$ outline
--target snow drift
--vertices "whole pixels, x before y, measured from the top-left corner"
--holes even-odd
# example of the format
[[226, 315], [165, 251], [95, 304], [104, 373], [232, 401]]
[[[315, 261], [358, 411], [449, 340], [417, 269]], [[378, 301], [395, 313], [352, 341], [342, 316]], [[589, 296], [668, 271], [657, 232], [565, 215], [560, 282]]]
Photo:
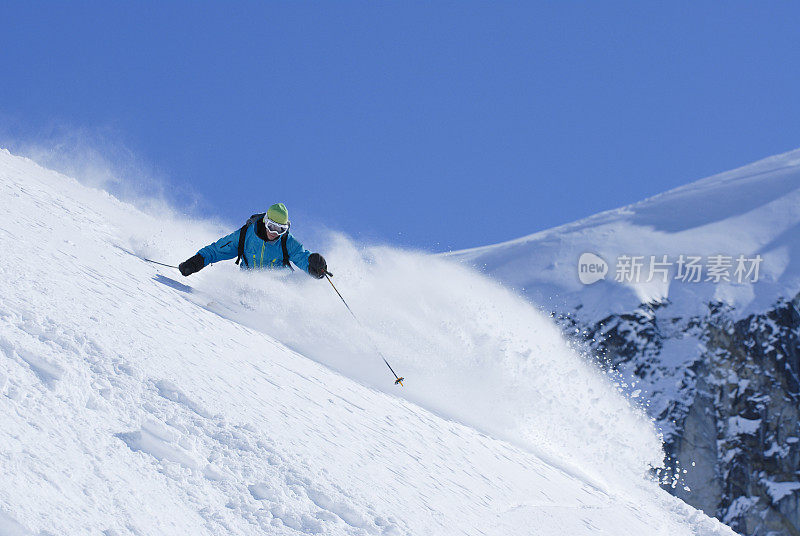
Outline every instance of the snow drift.
[[[328, 285], [299, 274], [242, 273], [231, 263], [215, 265], [187, 279], [141, 260], [145, 255], [176, 263], [231, 229], [164, 215], [148, 216], [110, 196], [0, 150], [0, 240], [4, 253], [0, 260], [0, 438], [3, 478], [0, 488], [0, 531], [7, 534], [101, 532], [108, 534], [479, 534], [732, 534], [728, 529], [666, 494], [646, 476], [648, 468], [660, 464], [661, 444], [650, 421], [565, 343], [556, 327], [534, 307], [501, 285], [447, 259], [385, 247], [361, 247], [338, 235], [324, 251], [338, 286], [361, 321], [356, 324]], [[405, 389], [397, 387], [375, 350], [380, 350], [407, 381]]]

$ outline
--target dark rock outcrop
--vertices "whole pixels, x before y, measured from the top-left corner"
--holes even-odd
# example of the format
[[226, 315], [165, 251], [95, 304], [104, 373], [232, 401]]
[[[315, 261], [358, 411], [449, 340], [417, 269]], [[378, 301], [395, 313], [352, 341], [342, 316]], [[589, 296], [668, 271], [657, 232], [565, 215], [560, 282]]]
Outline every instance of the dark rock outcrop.
[[667, 457], [667, 475], [677, 475], [681, 478], [663, 478], [664, 485], [670, 492], [748, 536], [800, 536], [800, 294], [791, 301], [781, 300], [768, 310], [739, 320], [722, 304], [709, 304], [707, 314], [685, 318], [671, 312], [670, 303], [642, 305], [635, 311], [590, 322], [580, 319], [580, 311], [558, 319], [568, 336], [577, 337], [603, 365], [618, 370], [628, 391], [635, 397], [641, 389], [646, 407], [662, 429]]

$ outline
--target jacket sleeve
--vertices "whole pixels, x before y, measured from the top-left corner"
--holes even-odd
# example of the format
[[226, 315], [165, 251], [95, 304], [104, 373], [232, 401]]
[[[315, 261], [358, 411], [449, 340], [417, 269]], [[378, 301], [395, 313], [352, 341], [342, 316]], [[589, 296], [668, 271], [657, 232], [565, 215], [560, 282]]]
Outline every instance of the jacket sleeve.
[[231, 234], [220, 239], [213, 243], [202, 248], [198, 252], [203, 258], [206, 265], [225, 260], [236, 258], [238, 253], [239, 231], [238, 229]]
[[287, 238], [287, 249], [291, 262], [295, 264], [299, 268], [308, 273], [308, 259], [310, 252], [304, 248], [302, 244], [290, 234]]

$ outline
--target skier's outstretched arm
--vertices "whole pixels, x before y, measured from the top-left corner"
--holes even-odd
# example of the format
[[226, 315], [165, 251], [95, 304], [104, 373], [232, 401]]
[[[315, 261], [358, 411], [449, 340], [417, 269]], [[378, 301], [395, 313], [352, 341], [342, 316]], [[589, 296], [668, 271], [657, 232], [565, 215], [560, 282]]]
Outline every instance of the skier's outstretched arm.
[[215, 262], [232, 259], [236, 257], [238, 253], [238, 249], [239, 229], [229, 235], [219, 239], [215, 242], [200, 249], [197, 254], [179, 265], [179, 269], [185, 277], [200, 270], [204, 267]]
[[305, 271], [310, 275], [316, 278], [321, 279], [325, 275], [327, 268], [325, 259], [318, 253], [311, 253], [303, 247], [304, 246], [291, 235], [287, 238], [287, 249], [291, 261], [301, 269]]

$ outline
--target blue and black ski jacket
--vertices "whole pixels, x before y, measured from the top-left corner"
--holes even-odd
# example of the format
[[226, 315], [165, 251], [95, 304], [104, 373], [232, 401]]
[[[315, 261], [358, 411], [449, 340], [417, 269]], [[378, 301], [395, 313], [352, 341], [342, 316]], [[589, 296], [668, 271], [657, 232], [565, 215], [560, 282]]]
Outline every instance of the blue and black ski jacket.
[[[263, 222], [261, 219], [247, 226], [244, 236], [243, 250], [240, 265], [241, 269], [261, 269], [290, 268], [284, 261], [282, 241], [282, 236], [272, 241], [267, 240]], [[203, 257], [206, 266], [219, 261], [237, 258], [241, 231], [238, 229], [232, 233], [197, 251]], [[310, 252], [304, 248], [302, 244], [287, 231], [285, 239], [288, 259], [303, 271], [308, 272], [308, 259]]]

